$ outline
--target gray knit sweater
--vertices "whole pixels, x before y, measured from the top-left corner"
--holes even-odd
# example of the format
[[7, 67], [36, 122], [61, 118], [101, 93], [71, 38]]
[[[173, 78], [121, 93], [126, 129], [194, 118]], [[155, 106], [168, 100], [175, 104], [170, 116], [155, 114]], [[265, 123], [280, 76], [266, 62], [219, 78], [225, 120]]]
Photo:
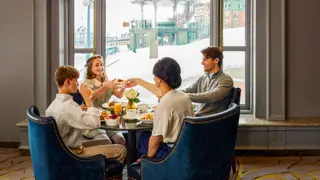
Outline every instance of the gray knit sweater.
[[214, 74], [206, 74], [200, 77], [197, 81], [187, 88], [183, 89], [183, 92], [187, 93], [192, 102], [200, 103], [200, 105], [196, 114], [196, 115], [201, 116], [207, 115], [220, 112], [228, 108], [228, 101], [227, 97], [229, 93], [233, 86], [233, 81], [231, 77], [221, 70]]

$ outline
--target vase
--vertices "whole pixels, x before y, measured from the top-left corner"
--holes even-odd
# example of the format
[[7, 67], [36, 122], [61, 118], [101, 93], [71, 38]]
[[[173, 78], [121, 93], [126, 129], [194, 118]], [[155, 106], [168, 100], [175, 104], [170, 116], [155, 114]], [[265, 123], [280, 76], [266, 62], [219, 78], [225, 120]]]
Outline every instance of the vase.
[[138, 115], [138, 114], [135, 104], [131, 101], [129, 101], [126, 107], [126, 118], [129, 119], [136, 119]]
[[136, 109], [136, 107], [134, 103], [132, 102], [134, 101], [129, 101], [126, 107], [126, 109]]

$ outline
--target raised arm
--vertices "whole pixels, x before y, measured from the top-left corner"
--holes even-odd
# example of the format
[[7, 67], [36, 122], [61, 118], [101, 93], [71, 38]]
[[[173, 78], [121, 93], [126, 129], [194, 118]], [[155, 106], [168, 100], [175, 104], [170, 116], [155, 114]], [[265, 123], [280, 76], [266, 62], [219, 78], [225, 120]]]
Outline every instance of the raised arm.
[[129, 81], [128, 83], [128, 87], [132, 87], [138, 85], [139, 85], [143, 87], [149, 91], [157, 96], [158, 98], [161, 97], [161, 93], [160, 89], [155, 86], [157, 85], [148, 82], [142, 79], [138, 78], [132, 78], [127, 80]]
[[80, 129], [94, 129], [100, 127], [101, 123], [100, 122], [99, 112], [98, 109], [94, 108], [91, 101], [90, 96], [90, 90], [87, 84], [81, 84], [80, 88], [80, 92], [85, 102], [87, 107], [87, 111], [82, 111], [81, 107], [75, 102], [70, 104], [70, 106], [67, 106], [68, 110], [67, 109], [66, 119], [69, 125], [75, 128]]
[[187, 87], [181, 90], [184, 92], [187, 93], [197, 93], [197, 91], [198, 85], [200, 80], [201, 82], [201, 77], [194, 82], [194, 83]]
[[189, 97], [192, 102], [201, 103], [216, 102], [221, 100], [227, 96], [228, 96], [229, 93], [233, 86], [233, 80], [229, 77], [227, 77], [223, 79], [219, 83], [217, 87], [209, 91], [201, 93], [187, 93]]
[[120, 85], [119, 83], [115, 82], [113, 81], [115, 80], [106, 80], [105, 82], [101, 83], [98, 81], [95, 82], [95, 86], [100, 87], [96, 89], [93, 93], [91, 97], [91, 100], [95, 100], [97, 97], [103, 93], [104, 93], [109, 89], [115, 89], [119, 87]]
[[67, 123], [71, 126], [78, 129], [89, 130], [99, 128], [101, 125], [98, 109], [91, 107], [87, 108], [87, 111], [82, 111], [81, 107], [79, 105], [75, 104], [73, 105], [75, 106], [69, 106], [68, 108], [68, 112], [66, 116], [67, 120]]
[[113, 95], [114, 95], [118, 98], [122, 98], [123, 96], [124, 90], [126, 89], [122, 88], [115, 89], [117, 88], [113, 89]]

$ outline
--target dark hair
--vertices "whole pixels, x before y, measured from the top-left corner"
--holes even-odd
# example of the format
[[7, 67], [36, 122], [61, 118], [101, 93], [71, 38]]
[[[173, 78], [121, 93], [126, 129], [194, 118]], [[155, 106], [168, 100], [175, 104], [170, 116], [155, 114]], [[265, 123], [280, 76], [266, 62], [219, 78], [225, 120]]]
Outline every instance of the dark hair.
[[173, 59], [169, 57], [165, 57], [161, 59], [154, 65], [153, 72], [153, 74], [157, 77], [161, 79], [167, 83], [169, 87], [170, 87], [173, 89], [180, 87], [182, 81], [181, 76], [181, 69], [178, 63]]
[[215, 47], [211, 46], [206, 48], [202, 50], [201, 49], [201, 53], [202, 53], [204, 57], [208, 58], [212, 58], [213, 61], [215, 58], [219, 58], [218, 66], [219, 65], [221, 67], [223, 59], [223, 54], [221, 50], [217, 47]]

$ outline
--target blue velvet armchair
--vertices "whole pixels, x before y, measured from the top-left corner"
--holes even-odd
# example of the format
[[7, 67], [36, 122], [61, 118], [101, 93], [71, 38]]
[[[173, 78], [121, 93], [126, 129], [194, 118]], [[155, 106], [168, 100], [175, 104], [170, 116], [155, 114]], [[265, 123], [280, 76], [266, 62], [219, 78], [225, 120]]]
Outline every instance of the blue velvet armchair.
[[176, 143], [168, 156], [161, 160], [157, 160], [144, 156], [141, 159], [141, 164], [134, 163], [128, 167], [128, 175], [129, 179], [160, 180], [168, 179], [177, 180], [225, 180], [229, 178], [230, 171], [237, 134], [240, 111], [239, 105], [232, 103], [226, 111], [208, 116], [198, 117], [188, 117], [185, 119]]
[[[233, 87], [230, 92], [228, 98], [229, 96], [229, 105], [233, 103], [238, 104], [236, 105], [240, 105], [241, 93], [241, 89], [237, 87]], [[236, 158], [235, 151], [232, 160], [232, 169], [233, 173], [236, 173]]]
[[229, 96], [229, 105], [232, 103], [234, 103], [238, 105], [240, 104], [241, 94], [241, 89], [237, 87], [233, 87], [230, 92], [228, 98]]
[[32, 106], [27, 110], [27, 114], [29, 135], [29, 141], [32, 163], [35, 179], [44, 180], [92, 180], [117, 179], [122, 177], [122, 164], [115, 160], [107, 159], [103, 154], [89, 157], [80, 157], [71, 152], [69, 148], [64, 143], [58, 131], [57, 125], [55, 121], [52, 117], [40, 117], [38, 108], [36, 106]]

